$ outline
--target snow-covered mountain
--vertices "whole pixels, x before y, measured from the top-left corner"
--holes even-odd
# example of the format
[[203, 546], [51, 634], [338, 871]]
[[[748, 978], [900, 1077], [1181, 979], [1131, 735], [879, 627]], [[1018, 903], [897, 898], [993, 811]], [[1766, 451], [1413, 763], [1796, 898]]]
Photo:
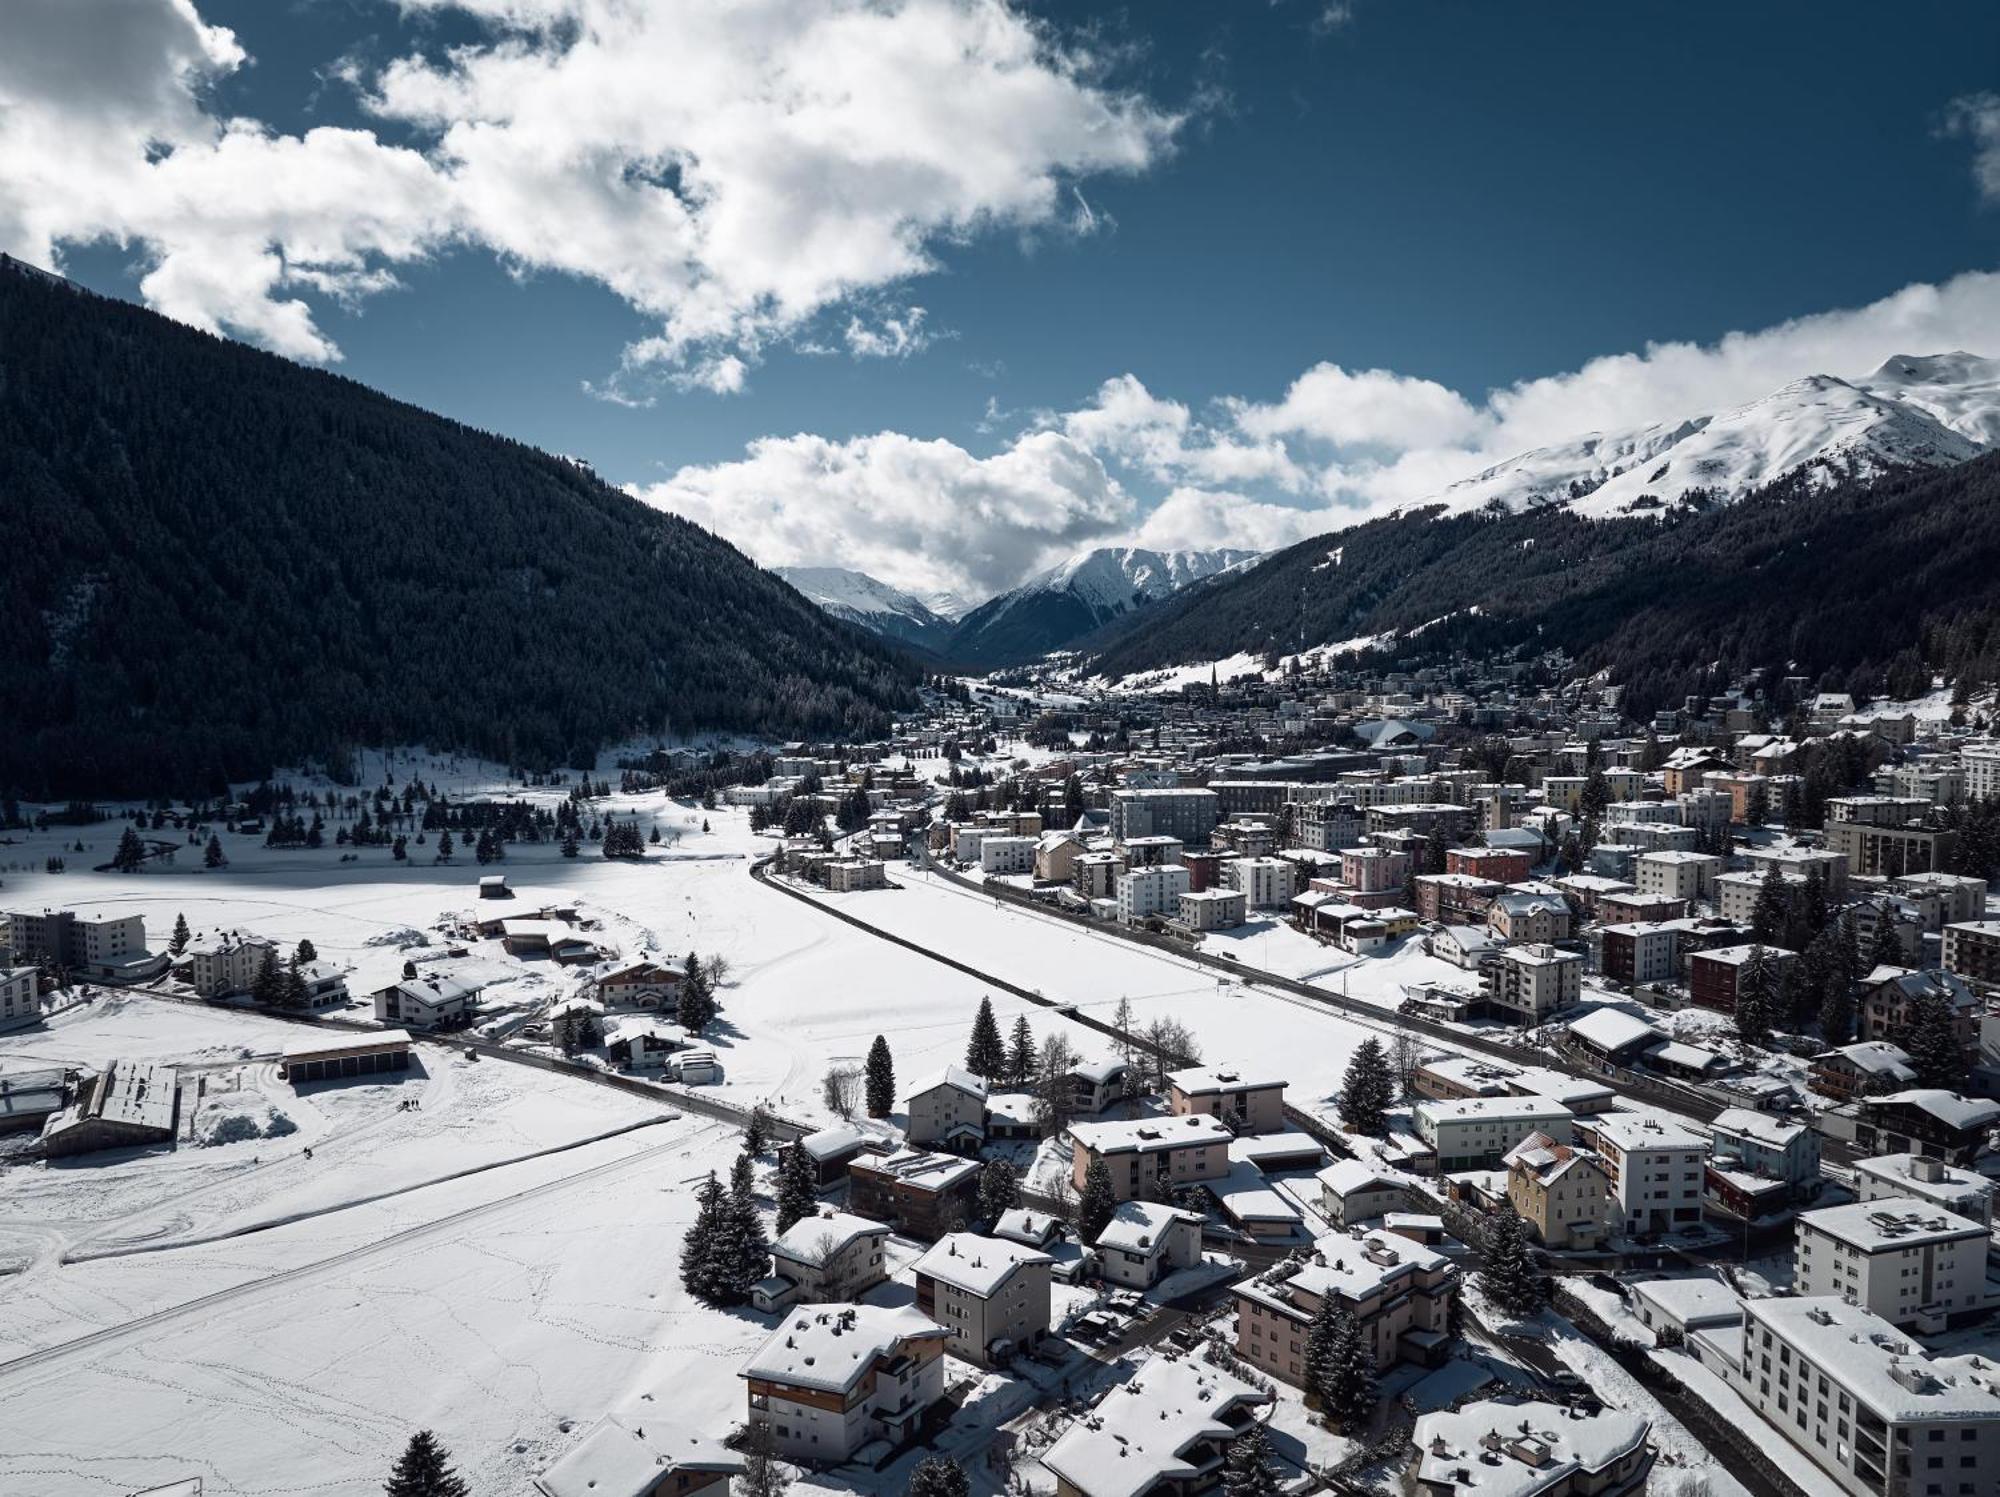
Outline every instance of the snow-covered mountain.
[[864, 573], [836, 567], [777, 567], [772, 570], [825, 612], [881, 635], [934, 651], [942, 650], [955, 628], [956, 616], [944, 613], [913, 594], [892, 587]]
[[1584, 436], [1562, 444], [1531, 450], [1450, 486], [1412, 509], [1436, 504], [1451, 514], [1497, 506], [1511, 512], [1557, 503], [1598, 519], [1648, 513], [1697, 488], [1731, 499], [1801, 469], [1809, 469], [1829, 482], [1845, 476], [1866, 476], [1899, 466], [1946, 466], [2000, 445], [2000, 361], [1958, 352], [1943, 355], [1894, 357], [1869, 376], [1851, 381], [1828, 375], [1806, 376], [1746, 405], [1681, 421]]
[[1036, 658], [1062, 648], [1112, 620], [1204, 580], [1256, 560], [1259, 552], [1235, 549], [1161, 551], [1139, 548], [1096, 548], [1074, 556], [981, 605], [963, 619], [949, 649], [952, 657], [970, 664], [1000, 664]]

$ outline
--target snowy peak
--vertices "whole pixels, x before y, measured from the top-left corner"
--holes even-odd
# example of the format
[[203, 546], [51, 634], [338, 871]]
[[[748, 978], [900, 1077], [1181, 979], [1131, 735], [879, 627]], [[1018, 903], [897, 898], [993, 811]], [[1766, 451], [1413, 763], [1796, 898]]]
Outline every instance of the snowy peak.
[[1004, 664], [1033, 659], [1065, 647], [1112, 620], [1204, 580], [1256, 560], [1260, 553], [1242, 549], [1159, 551], [1141, 548], [1096, 548], [1071, 557], [972, 611], [962, 622], [951, 646], [952, 657], [974, 664]]
[[772, 571], [828, 614], [882, 635], [933, 649], [941, 648], [953, 629], [954, 619], [939, 612], [919, 598], [858, 571], [832, 567], [776, 567]]
[[1410, 510], [1438, 504], [1449, 514], [1492, 508], [1513, 512], [1556, 504], [1599, 519], [1655, 512], [1693, 489], [1731, 499], [1804, 469], [1823, 481], [1874, 475], [1901, 466], [1943, 466], [1962, 462], [2000, 444], [2000, 361], [1956, 353], [1893, 358], [1865, 379], [1851, 381], [1824, 374], [1808, 375], [1733, 410], [1611, 433], [1590, 433], [1573, 441], [1527, 452], [1460, 482]]

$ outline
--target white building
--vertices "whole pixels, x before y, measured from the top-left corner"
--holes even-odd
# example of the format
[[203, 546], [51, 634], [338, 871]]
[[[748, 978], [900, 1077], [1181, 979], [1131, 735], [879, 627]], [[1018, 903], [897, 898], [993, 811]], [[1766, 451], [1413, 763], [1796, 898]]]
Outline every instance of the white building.
[[40, 1010], [37, 969], [31, 966], [0, 967], [0, 1025], [39, 1016]]
[[943, 1356], [949, 1332], [913, 1306], [884, 1307], [864, 1304], [828, 1304], [790, 1310], [739, 1374], [747, 1381], [748, 1423], [769, 1428], [777, 1455], [788, 1460], [838, 1465], [875, 1440], [895, 1447], [912, 1438], [943, 1393]]
[[982, 872], [988, 875], [1033, 874], [1039, 839], [1035, 837], [999, 835], [985, 837], [979, 844], [978, 860]]
[[189, 943], [184, 953], [189, 965], [189, 983], [201, 997], [210, 998], [248, 992], [267, 956], [276, 959], [276, 944], [264, 938], [231, 930], [198, 937]]
[[1166, 864], [1150, 867], [1131, 869], [1119, 879], [1116, 891], [1117, 916], [1121, 924], [1140, 924], [1152, 918], [1169, 918], [1178, 915], [1180, 897], [1188, 893], [1192, 875], [1184, 865]]
[[1134, 1377], [1110, 1390], [1089, 1413], [1075, 1421], [1041, 1456], [1041, 1464], [1054, 1474], [1061, 1497], [1140, 1497], [1205, 1490], [1219, 1472], [1231, 1444], [1257, 1420], [1257, 1410], [1274, 1402], [1273, 1394], [1195, 1357], [1155, 1358], [1143, 1364]]
[[1584, 956], [1548, 945], [1504, 946], [1481, 971], [1481, 981], [1488, 1003], [1511, 1021], [1526, 1026], [1543, 1024], [1556, 1013], [1580, 1001]]
[[1017, 1241], [961, 1231], [942, 1236], [915, 1264], [916, 1308], [947, 1328], [949, 1352], [984, 1368], [1002, 1365], [1014, 1355], [1028, 1351], [1047, 1336], [1050, 1326], [1052, 1257]]
[[1183, 893], [1178, 898], [1178, 911], [1180, 922], [1196, 932], [1235, 928], [1246, 922], [1249, 902], [1241, 890], [1232, 888]]
[[1545, 1132], [1555, 1143], [1571, 1143], [1573, 1136], [1573, 1114], [1567, 1106], [1537, 1098], [1507, 1096], [1418, 1101], [1412, 1113], [1419, 1138], [1436, 1153], [1438, 1173], [1497, 1167], [1503, 1156], [1530, 1133]]
[[1690, 851], [1655, 851], [1642, 854], [1635, 860], [1635, 884], [1641, 894], [1661, 898], [1691, 901], [1713, 898], [1717, 878], [1722, 870], [1722, 858]]
[[378, 1022], [425, 1030], [449, 1026], [469, 1019], [481, 988], [472, 982], [446, 976], [405, 979], [371, 994]]
[[2000, 1467], [2000, 1388], [1990, 1356], [1935, 1356], [1877, 1315], [1828, 1297], [1748, 1299], [1742, 1328], [1700, 1334], [1702, 1361], [1720, 1372], [1738, 1395], [1771, 1426], [1855, 1497], [1985, 1497], [1993, 1491], [1992, 1473]]
[[1651, 1465], [1650, 1422], [1644, 1415], [1603, 1407], [1590, 1413], [1557, 1404], [1511, 1399], [1483, 1399], [1419, 1416], [1413, 1434], [1406, 1489], [1423, 1497], [1590, 1497], [1591, 1493], [1630, 1492]]
[[1833, 1295], [1866, 1309], [1893, 1324], [1940, 1330], [1950, 1320], [1986, 1309], [1986, 1224], [1948, 1212], [1920, 1198], [1905, 1196], [1862, 1201], [1801, 1214], [1797, 1219], [1794, 1284], [1801, 1295]]
[[1295, 891], [1296, 868], [1290, 861], [1276, 857], [1235, 858], [1223, 867], [1224, 878], [1231, 887], [1243, 893], [1250, 907], [1260, 909], [1280, 908], [1288, 905]]
[[1858, 1199], [1865, 1202], [1914, 1197], [1964, 1218], [1991, 1224], [1997, 1182], [1984, 1174], [1926, 1155], [1899, 1153], [1857, 1160], [1854, 1165], [1854, 1186]]
[[1593, 1143], [1602, 1157], [1623, 1231], [1631, 1234], [1656, 1233], [1700, 1223], [1709, 1140], [1675, 1120], [1659, 1115], [1619, 1112], [1593, 1117], [1588, 1124]]
[[1197, 1213], [1158, 1203], [1134, 1200], [1120, 1203], [1094, 1244], [1105, 1281], [1147, 1291], [1169, 1274], [1201, 1263], [1202, 1217]]

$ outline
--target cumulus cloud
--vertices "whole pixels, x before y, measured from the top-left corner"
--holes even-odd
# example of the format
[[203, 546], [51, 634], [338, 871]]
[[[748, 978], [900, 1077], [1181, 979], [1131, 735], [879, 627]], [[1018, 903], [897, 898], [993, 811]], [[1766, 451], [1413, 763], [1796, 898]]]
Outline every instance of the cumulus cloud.
[[[2000, 350], [2000, 275], [1973, 272], [1939, 285], [1912, 285], [1864, 307], [1822, 313], [1701, 344], [1666, 342], [1471, 397], [1428, 380], [1317, 363], [1272, 401], [1224, 396], [1202, 414], [1128, 373], [1107, 380], [1075, 410], [1038, 413], [992, 457], [889, 432], [846, 444], [804, 436], [755, 443], [743, 461], [686, 469], [643, 495], [723, 532], [763, 562], [850, 565], [903, 586], [991, 593], [1083, 545], [1274, 549], [1437, 494], [1449, 485], [1537, 446], [1730, 408], [1812, 373], [1862, 378], [1896, 354]], [[992, 405], [980, 430], [995, 438], [1002, 413]]]
[[[294, 138], [208, 112], [208, 86], [247, 61], [234, 35], [203, 23], [192, 0], [15, 0], [0, 61], [0, 247], [53, 266], [63, 244], [107, 239], [139, 246], [153, 266], [144, 293], [188, 321], [240, 331], [301, 358], [335, 358], [336, 347], [289, 288], [362, 296], [389, 283], [385, 271], [460, 241], [520, 265], [598, 280], [660, 324], [626, 353], [627, 371], [660, 363], [706, 388], [734, 388], [760, 348], [846, 300], [934, 270], [936, 246], [994, 229], [1063, 224], [1084, 175], [1143, 170], [1170, 148], [1179, 117], [1105, 83], [1095, 58], [996, 0], [706, 0], [657, 7], [623, 0], [404, 0], [406, 9], [457, 13], [479, 24], [479, 39], [437, 55], [411, 50], [372, 72], [349, 63], [338, 70], [377, 118], [415, 148], [388, 145], [373, 131], [312, 131]], [[846, 340], [857, 353], [895, 353], [920, 346], [922, 322], [862, 324]]]
[[728, 538], [765, 565], [832, 564], [857, 568], [893, 585], [918, 590], [950, 588], [981, 597], [1012, 585], [1033, 568], [1132, 523], [1136, 510], [1131, 496], [1095, 454], [1058, 431], [1027, 432], [994, 456], [980, 458], [948, 440], [922, 440], [889, 431], [842, 442], [811, 435], [759, 439], [740, 461], [683, 468], [666, 481], [631, 490], [647, 502], [682, 515]]

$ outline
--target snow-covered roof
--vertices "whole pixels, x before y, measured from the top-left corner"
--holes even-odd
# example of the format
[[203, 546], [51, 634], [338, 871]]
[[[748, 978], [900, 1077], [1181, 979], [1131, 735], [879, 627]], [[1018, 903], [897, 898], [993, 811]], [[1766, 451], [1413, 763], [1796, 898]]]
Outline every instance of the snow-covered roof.
[[1059, 1239], [1066, 1227], [1063, 1219], [1048, 1212], [1016, 1207], [1005, 1211], [994, 1226], [992, 1235], [1039, 1248]]
[[1122, 1058], [1109, 1057], [1096, 1061], [1080, 1061], [1071, 1066], [1068, 1075], [1098, 1086], [1109, 1084], [1131, 1070], [1130, 1063]]
[[1855, 1202], [1802, 1213], [1797, 1217], [1798, 1226], [1823, 1233], [1862, 1252], [1901, 1250], [1969, 1235], [1985, 1235], [1985, 1226], [1918, 1197], [1905, 1196]]
[[941, 1237], [916, 1263], [913, 1270], [982, 1298], [990, 1297], [1022, 1266], [1053, 1261], [1048, 1255], [1013, 1239], [989, 1237], [961, 1230]]
[[660, 1489], [663, 1477], [675, 1471], [739, 1474], [746, 1468], [742, 1459], [716, 1441], [679, 1426], [642, 1404], [601, 1418], [536, 1480], [537, 1490], [547, 1497], [639, 1497]]
[[1414, 1115], [1420, 1118], [1428, 1118], [1432, 1123], [1474, 1120], [1517, 1119], [1532, 1120], [1567, 1120], [1573, 1116], [1569, 1107], [1541, 1098], [1510, 1095], [1453, 1099], [1422, 1099], [1415, 1104]]
[[1808, 1124], [1752, 1109], [1731, 1107], [1717, 1114], [1709, 1126], [1716, 1135], [1731, 1135], [1752, 1140], [1777, 1149], [1786, 1149], [1799, 1138], [1811, 1131]]
[[868, 1135], [859, 1127], [849, 1124], [837, 1124], [804, 1136], [798, 1141], [799, 1147], [816, 1160], [830, 1159], [858, 1148], [867, 1141]]
[[1240, 1406], [1269, 1404], [1275, 1396], [1203, 1361], [1161, 1358], [1145, 1363], [1134, 1377], [1105, 1395], [1094, 1409], [1071, 1425], [1042, 1455], [1042, 1464], [1084, 1497], [1140, 1497], [1163, 1482], [1194, 1479], [1200, 1472], [1181, 1455], [1197, 1442], [1229, 1438], [1236, 1429], [1225, 1417]]
[[1743, 1317], [1742, 1296], [1716, 1276], [1709, 1273], [1638, 1281], [1629, 1285], [1631, 1295], [1650, 1303], [1683, 1327], [1689, 1328], [1740, 1323]]
[[887, 1155], [872, 1155], [856, 1159], [850, 1167], [892, 1176], [907, 1185], [932, 1191], [949, 1189], [980, 1169], [980, 1161], [959, 1156], [912, 1149], [903, 1149]]
[[1966, 1419], [2000, 1420], [2000, 1373], [1986, 1356], [1937, 1357], [1879, 1316], [1834, 1296], [1746, 1300], [1747, 1329], [1761, 1324], [1802, 1353], [1805, 1360], [1883, 1418], [1911, 1422], [1952, 1421]]
[[1716, 1051], [1678, 1041], [1667, 1040], [1648, 1047], [1645, 1053], [1648, 1058], [1658, 1064], [1676, 1066], [1689, 1070], [1704, 1072], [1727, 1068], [1727, 1059]]
[[1863, 1041], [1839, 1047], [1815, 1057], [1817, 1062], [1825, 1062], [1836, 1057], [1844, 1059], [1867, 1074], [1902, 1080], [1916, 1079], [1916, 1073], [1909, 1055], [1899, 1047], [1887, 1041]]
[[1287, 1084], [1282, 1078], [1237, 1064], [1225, 1064], [1216, 1066], [1181, 1069], [1168, 1074], [1168, 1080], [1174, 1089], [1188, 1095], [1202, 1095], [1232, 1091], [1282, 1088]]
[[384, 1046], [409, 1045], [412, 1038], [406, 1029], [393, 1028], [371, 1032], [352, 1034], [313, 1034], [287, 1040], [282, 1049], [282, 1057], [289, 1062], [306, 1056], [321, 1057], [374, 1051]]
[[1477, 1400], [1452, 1410], [1429, 1413], [1418, 1418], [1412, 1441], [1419, 1458], [1418, 1479], [1427, 1489], [1495, 1497], [1532, 1497], [1538, 1493], [1569, 1490], [1578, 1472], [1600, 1473], [1645, 1443], [1651, 1422], [1642, 1415], [1605, 1407], [1592, 1415], [1548, 1403], [1511, 1400]]
[[1072, 1122], [1067, 1131], [1076, 1142], [1096, 1153], [1138, 1152], [1144, 1154], [1179, 1148], [1227, 1143], [1232, 1136], [1229, 1130], [1218, 1118], [1208, 1114], [1191, 1114], [1174, 1117], [1157, 1117], [1094, 1123]]
[[1318, 1172], [1316, 1178], [1324, 1188], [1343, 1198], [1359, 1191], [1371, 1189], [1401, 1189], [1403, 1184], [1397, 1178], [1356, 1158], [1344, 1158], [1334, 1162]]
[[1316, 1301], [1332, 1295], [1355, 1303], [1377, 1292], [1388, 1280], [1448, 1266], [1449, 1260], [1435, 1250], [1404, 1237], [1377, 1229], [1355, 1234], [1335, 1232], [1316, 1239], [1311, 1256], [1299, 1266], [1281, 1284], [1267, 1285], [1257, 1278], [1239, 1283], [1238, 1291], [1298, 1314], [1301, 1307], [1291, 1305], [1290, 1295], [1293, 1290], [1313, 1297]]
[[1157, 1252], [1161, 1246], [1168, 1230], [1176, 1221], [1193, 1223], [1198, 1227], [1202, 1220], [1200, 1214], [1163, 1204], [1136, 1200], [1119, 1203], [1110, 1220], [1098, 1236], [1094, 1245], [1101, 1248], [1113, 1248], [1133, 1253]]
[[1232, 1160], [1225, 1176], [1204, 1180], [1203, 1185], [1216, 1199], [1222, 1211], [1238, 1224], [1298, 1223], [1303, 1219], [1300, 1211], [1288, 1198], [1277, 1191], [1261, 1169], [1246, 1161]]
[[1558, 1179], [1572, 1168], [1586, 1161], [1595, 1162], [1597, 1156], [1590, 1152], [1557, 1142], [1544, 1132], [1530, 1134], [1505, 1154], [1502, 1162], [1510, 1169], [1519, 1168], [1531, 1172], [1545, 1185]]
[[904, 1340], [946, 1339], [947, 1329], [913, 1307], [830, 1303], [789, 1310], [765, 1343], [742, 1368], [739, 1375], [804, 1388], [843, 1393], [852, 1388], [877, 1361], [891, 1356]]
[[2000, 1122], [2000, 1102], [1971, 1098], [1946, 1090], [1934, 1088], [1916, 1088], [1867, 1099], [1869, 1105], [1901, 1105], [1917, 1108], [1953, 1128], [1968, 1129]]
[[1636, 1150], [1707, 1150], [1708, 1138], [1667, 1114], [1632, 1112], [1610, 1112], [1590, 1119], [1588, 1125], [1602, 1143], [1615, 1145], [1628, 1152]]
[[776, 1239], [771, 1250], [774, 1257], [816, 1268], [822, 1267], [858, 1239], [869, 1236], [888, 1237], [890, 1228], [881, 1222], [849, 1213], [830, 1211], [825, 1213], [801, 1218]]

